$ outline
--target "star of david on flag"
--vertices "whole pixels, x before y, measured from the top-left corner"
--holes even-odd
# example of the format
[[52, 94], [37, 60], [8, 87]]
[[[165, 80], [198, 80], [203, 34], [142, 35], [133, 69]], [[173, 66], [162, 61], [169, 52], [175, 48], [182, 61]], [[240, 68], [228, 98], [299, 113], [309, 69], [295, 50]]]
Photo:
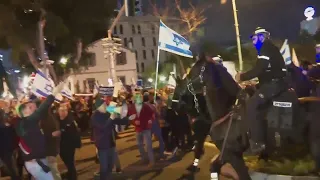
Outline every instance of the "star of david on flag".
[[[31, 92], [38, 97], [46, 97], [49, 95], [51, 95], [53, 90], [55, 86], [53, 81], [49, 78], [46, 78], [44, 74], [40, 71], [37, 71], [32, 85]], [[65, 86], [61, 93], [56, 97], [56, 101], [60, 102], [63, 98], [62, 95], [70, 99], [73, 99], [72, 94], [72, 92], [66, 87]]]
[[159, 43], [158, 48], [162, 50], [166, 51], [179, 55], [192, 58], [193, 57], [192, 53], [189, 49], [190, 47], [190, 43], [181, 35], [168, 27], [161, 21], [160, 20], [159, 39]]

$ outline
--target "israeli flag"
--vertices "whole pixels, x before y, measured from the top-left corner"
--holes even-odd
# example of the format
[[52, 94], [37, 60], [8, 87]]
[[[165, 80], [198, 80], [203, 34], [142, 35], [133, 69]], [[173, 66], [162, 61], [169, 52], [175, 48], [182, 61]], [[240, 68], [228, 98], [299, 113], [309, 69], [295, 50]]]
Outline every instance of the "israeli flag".
[[74, 100], [73, 95], [73, 94], [69, 88], [68, 87], [64, 87], [64, 88], [61, 92], [62, 96], [64, 96], [71, 100]]
[[292, 62], [291, 54], [290, 52], [290, 48], [288, 42], [288, 40], [286, 39], [280, 50], [280, 52], [282, 55], [284, 59], [286, 65], [290, 65]]
[[173, 30], [168, 27], [160, 20], [159, 39], [159, 43], [158, 45], [159, 49], [169, 52], [179, 55], [192, 58], [193, 57], [192, 53], [189, 49], [190, 47], [190, 43], [182, 36]]
[[[38, 71], [37, 71], [31, 88], [31, 92], [38, 97], [46, 97], [52, 94], [52, 92], [55, 86], [53, 82], [47, 78], [46, 77], [42, 72]], [[60, 97], [56, 97], [56, 100], [60, 102], [61, 100], [62, 102], [62, 96], [58, 96]]]

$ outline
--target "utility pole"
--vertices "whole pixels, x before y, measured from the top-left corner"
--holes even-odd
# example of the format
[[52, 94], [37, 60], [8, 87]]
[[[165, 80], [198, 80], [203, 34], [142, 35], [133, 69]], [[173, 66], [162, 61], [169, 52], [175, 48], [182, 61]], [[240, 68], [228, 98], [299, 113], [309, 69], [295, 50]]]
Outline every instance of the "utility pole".
[[125, 3], [120, 10], [117, 16], [114, 20], [111, 26], [108, 31], [108, 37], [101, 40], [103, 41], [102, 47], [106, 49], [104, 52], [104, 58], [108, 60], [109, 60], [109, 64], [110, 66], [109, 70], [110, 78], [112, 79], [113, 83], [117, 82], [116, 74], [115, 69], [115, 55], [121, 53], [120, 48], [122, 45], [120, 44], [121, 40], [122, 39], [116, 38], [112, 38], [112, 32], [116, 24], [117, 23], [124, 12], [127, 11], [127, 1], [125, 1]]
[[109, 71], [111, 80], [112, 78], [113, 83], [117, 82], [116, 74], [115, 69], [115, 60], [116, 54], [120, 54], [121, 53], [120, 48], [122, 46], [120, 43], [121, 39], [117, 38], [112, 38], [111, 31], [108, 31], [108, 37], [103, 39], [102, 38], [103, 42], [102, 46], [106, 49], [104, 52], [104, 58], [109, 60], [110, 69]]
[[239, 68], [241, 72], [243, 69], [243, 62], [242, 57], [241, 44], [240, 37], [239, 26], [237, 14], [236, 1], [237, 0], [232, 0], [233, 11], [235, 24], [236, 37], [237, 41], [238, 56], [239, 62]]

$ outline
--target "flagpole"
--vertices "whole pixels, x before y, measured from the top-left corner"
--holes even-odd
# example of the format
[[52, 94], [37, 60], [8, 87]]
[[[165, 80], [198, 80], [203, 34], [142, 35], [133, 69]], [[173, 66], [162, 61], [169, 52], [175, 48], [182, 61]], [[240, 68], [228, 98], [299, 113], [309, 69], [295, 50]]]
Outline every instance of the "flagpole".
[[236, 37], [237, 43], [238, 56], [239, 62], [239, 68], [241, 72], [243, 69], [243, 64], [242, 55], [241, 44], [240, 37], [239, 26], [237, 14], [236, 0], [232, 0], [233, 12], [235, 24]]
[[157, 95], [156, 94], [158, 83], [158, 78], [159, 68], [159, 64], [160, 58], [159, 60], [160, 56], [160, 49], [158, 45], [157, 57], [156, 66], [156, 72], [155, 85], [155, 89], [154, 98], [155, 100]]

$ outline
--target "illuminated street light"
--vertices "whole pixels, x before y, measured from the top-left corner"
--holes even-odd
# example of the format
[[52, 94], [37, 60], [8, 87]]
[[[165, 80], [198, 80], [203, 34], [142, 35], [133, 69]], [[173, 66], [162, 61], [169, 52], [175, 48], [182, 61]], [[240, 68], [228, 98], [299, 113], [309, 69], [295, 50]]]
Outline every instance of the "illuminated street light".
[[64, 65], [66, 65], [68, 61], [68, 59], [64, 57], [63, 56], [60, 60], [60, 63]]
[[148, 82], [152, 83], [153, 81], [153, 79], [152, 78], [148, 78]]
[[312, 7], [310, 6], [305, 9], [304, 14], [307, 19], [306, 20], [308, 21], [312, 20], [314, 15], [315, 15], [315, 9]]

